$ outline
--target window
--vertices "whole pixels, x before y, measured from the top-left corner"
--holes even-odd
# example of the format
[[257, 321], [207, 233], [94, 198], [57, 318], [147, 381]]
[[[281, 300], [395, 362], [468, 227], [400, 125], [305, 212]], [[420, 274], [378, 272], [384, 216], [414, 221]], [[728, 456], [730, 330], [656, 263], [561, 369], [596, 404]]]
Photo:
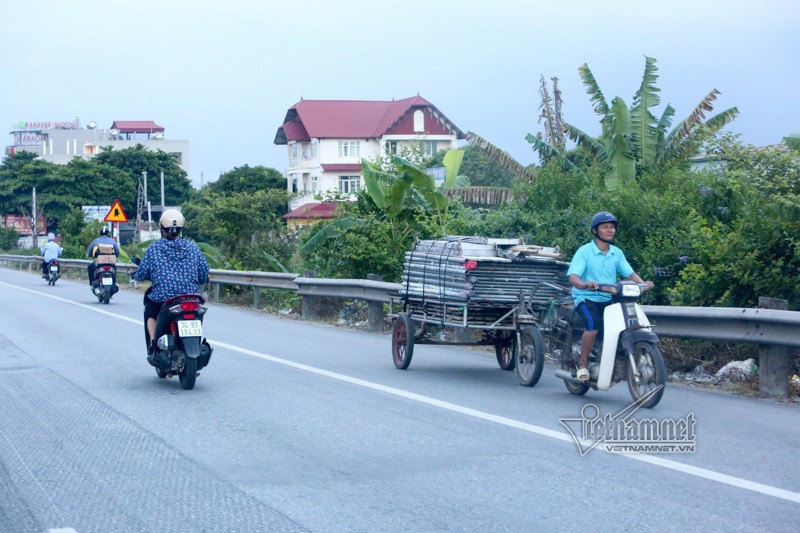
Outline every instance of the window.
[[414, 126], [414, 132], [424, 132], [424, 113], [420, 110], [415, 111], [413, 116]]
[[296, 174], [292, 174], [290, 175], [291, 181], [291, 188], [292, 186], [291, 192], [293, 193], [297, 193], [298, 191], [298, 179]]
[[297, 167], [298, 150], [297, 143], [293, 143], [288, 146], [289, 158], [289, 167]]
[[309, 158], [310, 147], [309, 143], [302, 143], [302, 159], [304, 160], [308, 160]]
[[425, 156], [427, 157], [431, 157], [436, 151], [436, 141], [424, 141], [423, 144], [423, 151]]
[[311, 190], [313, 194], [317, 194], [316, 193], [318, 189], [318, 177], [316, 176], [312, 176], [311, 179]]
[[360, 155], [359, 144], [361, 143], [358, 141], [339, 141], [338, 143], [339, 157], [359, 157]]
[[397, 154], [398, 152], [398, 142], [396, 141], [388, 141], [386, 144], [386, 150], [387, 154]]
[[339, 192], [346, 194], [354, 194], [359, 191], [360, 183], [360, 176], [356, 175], [357, 176], [339, 176]]
[[319, 140], [317, 139], [312, 139], [311, 144], [311, 158], [314, 159], [318, 159]]

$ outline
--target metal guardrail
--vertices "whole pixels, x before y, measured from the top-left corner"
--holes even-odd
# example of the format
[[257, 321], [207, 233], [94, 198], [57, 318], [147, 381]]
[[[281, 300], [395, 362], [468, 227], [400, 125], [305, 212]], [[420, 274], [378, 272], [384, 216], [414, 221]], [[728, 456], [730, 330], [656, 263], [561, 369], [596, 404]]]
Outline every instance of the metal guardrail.
[[[759, 345], [760, 393], [763, 397], [784, 398], [788, 397], [788, 361], [791, 348], [800, 347], [800, 312], [754, 308], [729, 308], [642, 306], [654, 326], [654, 330], [659, 336], [752, 344]], [[254, 287], [254, 304], [258, 308], [261, 288], [291, 290], [303, 297], [303, 319], [313, 319], [322, 316], [325, 299], [357, 299], [369, 302], [369, 330], [383, 330], [383, 305], [400, 292], [402, 284], [371, 280], [318, 278], [290, 273], [274, 273], [251, 271], [232, 271], [211, 269], [210, 282], [213, 287], [213, 301], [220, 301], [219, 284], [229, 284]], [[41, 263], [41, 256], [0, 255], [0, 265], [27, 264], [30, 271], [33, 264]], [[90, 260], [61, 259], [61, 264], [68, 268], [85, 268]], [[123, 263], [117, 265], [118, 272], [131, 273], [137, 266]]]

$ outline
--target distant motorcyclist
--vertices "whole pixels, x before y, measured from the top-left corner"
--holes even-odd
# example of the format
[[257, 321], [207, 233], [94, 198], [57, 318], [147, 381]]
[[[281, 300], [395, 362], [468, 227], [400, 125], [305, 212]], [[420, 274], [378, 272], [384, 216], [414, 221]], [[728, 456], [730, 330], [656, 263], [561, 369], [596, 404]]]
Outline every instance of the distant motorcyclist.
[[185, 224], [185, 217], [177, 209], [168, 209], [161, 215], [160, 222], [161, 239], [150, 245], [141, 261], [133, 260], [139, 264], [137, 271], [132, 274], [131, 278], [140, 281], [150, 280], [153, 284], [144, 297], [144, 317], [150, 341], [147, 352], [152, 353], [155, 342], [156, 319], [163, 303], [170, 298], [184, 294], [200, 294], [200, 285], [208, 282], [209, 266], [198, 246], [194, 242], [180, 237], [181, 231]]
[[[95, 260], [87, 266], [88, 274], [88, 278], [90, 286], [94, 283], [94, 276], [97, 265], [97, 257], [103, 255], [112, 255], [109, 253], [113, 247], [113, 256], [118, 257], [120, 253], [119, 246], [115, 240], [110, 237], [110, 229], [105, 225], [100, 228], [100, 235], [92, 241], [87, 250], [87, 256]], [[115, 274], [114, 272], [114, 283], [116, 283]]]
[[47, 242], [41, 247], [41, 253], [43, 260], [41, 266], [43, 275], [41, 276], [46, 279], [48, 275], [48, 265], [50, 261], [59, 258], [63, 252], [62, 247], [55, 242], [56, 236], [52, 232], [47, 234]]

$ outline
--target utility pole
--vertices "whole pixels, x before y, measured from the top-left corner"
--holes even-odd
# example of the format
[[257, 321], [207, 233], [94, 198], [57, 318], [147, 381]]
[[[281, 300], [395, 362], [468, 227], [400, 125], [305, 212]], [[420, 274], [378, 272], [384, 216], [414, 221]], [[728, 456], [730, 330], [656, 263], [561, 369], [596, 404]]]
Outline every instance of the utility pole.
[[163, 212], [165, 207], [164, 196], [164, 174], [163, 169], [160, 174], [160, 178], [161, 200], [161, 211], [163, 215]]
[[32, 239], [33, 247], [38, 250], [38, 236], [37, 213], [36, 190], [33, 186], [32, 199], [32, 218], [31, 225]]

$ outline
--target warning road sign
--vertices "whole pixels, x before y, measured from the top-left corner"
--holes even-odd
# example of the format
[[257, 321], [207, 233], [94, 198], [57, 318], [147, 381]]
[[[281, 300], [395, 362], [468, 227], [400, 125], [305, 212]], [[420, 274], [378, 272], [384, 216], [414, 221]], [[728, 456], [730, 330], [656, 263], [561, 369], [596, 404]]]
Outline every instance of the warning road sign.
[[107, 214], [104, 219], [105, 221], [110, 222], [123, 222], [127, 223], [128, 219], [123, 209], [122, 208], [119, 200], [115, 200]]

